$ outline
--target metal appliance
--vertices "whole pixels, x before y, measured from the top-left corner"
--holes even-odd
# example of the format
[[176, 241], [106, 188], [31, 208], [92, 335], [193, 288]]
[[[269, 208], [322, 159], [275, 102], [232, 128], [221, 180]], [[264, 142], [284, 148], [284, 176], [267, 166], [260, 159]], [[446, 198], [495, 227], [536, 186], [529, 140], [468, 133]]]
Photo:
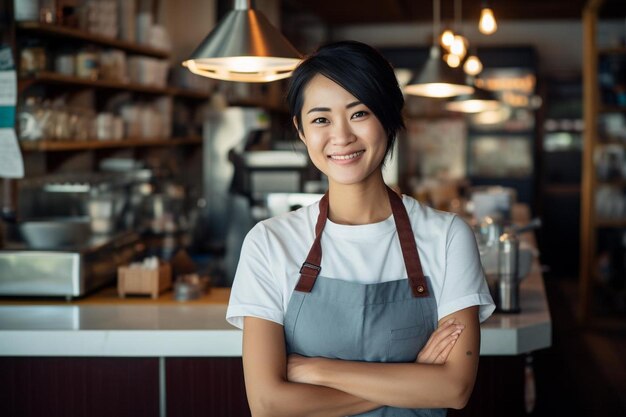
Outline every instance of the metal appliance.
[[259, 211], [266, 212], [266, 196], [273, 192], [298, 193], [304, 190], [308, 169], [308, 157], [304, 151], [296, 150], [272, 149], [273, 144], [268, 139], [270, 123], [266, 112], [256, 108], [231, 107], [226, 109], [205, 124], [204, 153], [204, 194], [206, 201], [206, 227], [204, 235], [210, 248], [224, 253], [223, 264], [224, 286], [232, 283], [239, 257], [241, 246], [247, 233], [260, 218], [253, 214]]
[[0, 296], [60, 296], [69, 300], [86, 294], [115, 280], [118, 266], [130, 263], [143, 251], [143, 247], [139, 242], [139, 236], [135, 233], [130, 232], [112, 236], [95, 236], [80, 246], [60, 249], [38, 250], [29, 249], [22, 244], [13, 244], [0, 251]]

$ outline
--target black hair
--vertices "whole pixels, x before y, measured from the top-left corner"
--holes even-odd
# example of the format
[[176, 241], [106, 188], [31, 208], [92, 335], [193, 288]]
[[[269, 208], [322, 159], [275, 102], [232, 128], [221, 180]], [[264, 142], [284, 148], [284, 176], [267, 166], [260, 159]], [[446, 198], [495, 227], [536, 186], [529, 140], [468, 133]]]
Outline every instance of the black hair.
[[287, 94], [287, 103], [293, 119], [295, 115], [299, 131], [302, 132], [302, 123], [301, 114], [304, 101], [304, 91], [308, 83], [315, 75], [320, 74], [328, 78], [338, 84], [368, 107], [375, 115], [383, 126], [388, 138], [384, 161], [393, 148], [397, 133], [405, 127], [402, 115], [402, 111], [404, 104], [404, 98], [391, 65], [377, 50], [366, 44], [354, 41], [342, 41], [325, 45], [319, 48], [315, 52], [304, 59], [293, 72]]

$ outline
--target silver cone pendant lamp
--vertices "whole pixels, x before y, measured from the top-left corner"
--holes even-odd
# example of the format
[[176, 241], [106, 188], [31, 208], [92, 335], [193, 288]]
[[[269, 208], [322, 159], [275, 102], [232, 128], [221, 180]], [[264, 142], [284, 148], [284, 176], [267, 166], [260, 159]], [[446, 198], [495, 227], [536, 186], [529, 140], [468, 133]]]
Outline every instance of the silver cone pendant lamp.
[[182, 63], [192, 72], [199, 75], [222, 80], [245, 82], [269, 82], [289, 77], [301, 59], [301, 55], [289, 42], [267, 19], [262, 13], [253, 8], [253, 0], [234, 0], [234, 9], [230, 11], [206, 37], [193, 53], [190, 58]]
[[440, 21], [440, 0], [433, 0], [433, 13], [434, 17], [433, 26], [433, 44], [430, 51], [430, 57], [422, 69], [409, 83], [404, 90], [407, 94], [436, 98], [447, 98], [464, 94], [471, 94], [475, 88], [464, 83], [464, 74], [459, 68], [455, 69], [448, 66], [441, 58], [440, 49], [437, 43]]
[[495, 95], [495, 94], [487, 90], [475, 87], [473, 93], [466, 95], [462, 95], [452, 98], [445, 106], [446, 110], [467, 113], [477, 113], [490, 110], [496, 110], [502, 105]]

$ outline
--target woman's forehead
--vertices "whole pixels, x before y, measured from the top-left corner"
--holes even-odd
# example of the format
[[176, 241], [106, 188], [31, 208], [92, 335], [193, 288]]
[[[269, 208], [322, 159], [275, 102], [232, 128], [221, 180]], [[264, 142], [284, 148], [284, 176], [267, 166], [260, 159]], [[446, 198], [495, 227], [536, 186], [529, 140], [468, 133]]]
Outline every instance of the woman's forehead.
[[359, 100], [340, 85], [322, 74], [316, 74], [307, 84], [303, 91], [304, 100], [303, 101], [304, 106], [303, 111], [306, 111], [306, 108], [321, 106], [328, 107], [334, 105], [339, 105], [352, 103]]

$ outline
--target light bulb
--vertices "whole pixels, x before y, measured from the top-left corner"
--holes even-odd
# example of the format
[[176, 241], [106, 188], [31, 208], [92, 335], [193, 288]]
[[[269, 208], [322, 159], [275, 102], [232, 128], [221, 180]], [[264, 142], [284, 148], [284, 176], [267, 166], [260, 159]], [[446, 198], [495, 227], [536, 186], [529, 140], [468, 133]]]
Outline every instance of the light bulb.
[[491, 8], [482, 8], [481, 15], [479, 23], [479, 28], [480, 32], [486, 35], [490, 35], [497, 31], [497, 25], [493, 11]]
[[451, 54], [445, 54], [443, 58], [448, 65], [452, 68], [457, 68], [460, 64], [461, 60], [457, 55]]
[[466, 48], [466, 41], [464, 37], [459, 35], [455, 35], [454, 39], [450, 48], [450, 52], [455, 55], [462, 59], [465, 55], [467, 51]]
[[464, 64], [463, 68], [466, 74], [474, 76], [478, 74], [482, 71], [483, 67], [483, 66], [480, 60], [477, 56], [472, 55], [468, 57]]
[[443, 47], [449, 50], [451, 46], [455, 36], [451, 29], [447, 29], [441, 34], [440, 38], [440, 42]]

